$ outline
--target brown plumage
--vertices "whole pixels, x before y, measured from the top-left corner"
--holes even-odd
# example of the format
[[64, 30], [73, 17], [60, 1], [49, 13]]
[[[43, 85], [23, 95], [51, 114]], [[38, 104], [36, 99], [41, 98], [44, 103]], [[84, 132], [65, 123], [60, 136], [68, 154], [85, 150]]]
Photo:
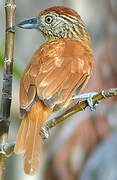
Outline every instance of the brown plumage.
[[[34, 19], [24, 21], [19, 24], [20, 27], [25, 28], [31, 28], [39, 29], [43, 33], [47, 40], [47, 42], [40, 47], [35, 53], [32, 58], [29, 64], [26, 68], [22, 77], [20, 85], [20, 104], [21, 114], [23, 118], [17, 137], [15, 148], [15, 153], [20, 153], [24, 152], [24, 165], [25, 173], [31, 175], [35, 174], [37, 172], [39, 165], [39, 161], [41, 153], [42, 139], [40, 135], [40, 130], [41, 126], [45, 126], [47, 120], [50, 115], [55, 108], [62, 110], [68, 106], [73, 95], [81, 93], [85, 87], [91, 74], [93, 65], [93, 58], [92, 51], [90, 47], [90, 39], [82, 21], [79, 15], [73, 10], [68, 8], [62, 7], [52, 7], [40, 13], [38, 17]], [[50, 19], [47, 20], [48, 16]]]

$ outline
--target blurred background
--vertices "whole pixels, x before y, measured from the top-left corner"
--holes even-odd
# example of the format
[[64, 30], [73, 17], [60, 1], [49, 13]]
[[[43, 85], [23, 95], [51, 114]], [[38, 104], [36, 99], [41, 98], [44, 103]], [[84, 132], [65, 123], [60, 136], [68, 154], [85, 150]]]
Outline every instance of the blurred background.
[[[49, 140], [44, 141], [43, 150], [43, 154], [39, 171], [37, 175], [30, 177], [24, 174], [23, 165], [23, 155], [19, 156], [14, 154], [8, 160], [6, 169], [5, 180], [60, 180], [117, 180], [117, 98], [104, 99], [94, 112], [90, 112], [89, 108], [82, 112], [78, 113], [56, 127], [50, 130], [51, 135]], [[85, 92], [94, 91], [99, 91], [110, 88], [117, 87], [117, 0], [47, 0], [19, 0], [21, 1], [16, 0], [16, 24], [21, 21], [35, 16], [42, 10], [52, 6], [59, 5], [66, 6], [75, 9], [81, 16], [91, 36], [92, 42], [92, 47], [95, 59], [95, 65], [92, 77], [85, 91]], [[9, 134], [9, 141], [15, 141], [16, 135], [21, 121], [19, 118], [19, 86], [21, 75], [34, 52], [44, 41], [44, 39], [40, 33], [34, 30], [24, 30], [16, 28], [14, 56], [14, 65], [13, 88], [13, 97], [11, 113], [11, 122]], [[1, 96], [2, 82], [3, 62], [5, 31], [5, 20], [4, 1], [0, 0], [0, 98]]]

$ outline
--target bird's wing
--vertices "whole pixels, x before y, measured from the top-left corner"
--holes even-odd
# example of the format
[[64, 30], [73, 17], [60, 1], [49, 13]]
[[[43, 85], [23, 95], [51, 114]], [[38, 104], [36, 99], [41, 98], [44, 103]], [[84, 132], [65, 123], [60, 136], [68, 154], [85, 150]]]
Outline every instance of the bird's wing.
[[93, 64], [93, 57], [92, 52], [89, 46], [79, 41], [64, 39], [63, 40], [57, 39], [46, 43], [36, 51], [31, 61], [27, 67], [21, 80], [20, 89], [20, 103], [21, 109], [26, 109], [27, 112], [32, 106], [34, 102], [37, 97], [43, 101], [50, 108], [58, 104], [64, 107], [68, 104], [71, 98], [75, 92], [79, 93], [84, 87], [88, 80], [90, 76]]

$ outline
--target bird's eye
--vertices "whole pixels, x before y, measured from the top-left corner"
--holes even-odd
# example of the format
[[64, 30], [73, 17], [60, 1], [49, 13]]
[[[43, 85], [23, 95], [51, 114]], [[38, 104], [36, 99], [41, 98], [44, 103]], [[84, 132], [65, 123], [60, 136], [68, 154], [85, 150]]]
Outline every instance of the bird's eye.
[[46, 16], [45, 18], [45, 22], [49, 24], [51, 24], [53, 21], [53, 17], [51, 16]]

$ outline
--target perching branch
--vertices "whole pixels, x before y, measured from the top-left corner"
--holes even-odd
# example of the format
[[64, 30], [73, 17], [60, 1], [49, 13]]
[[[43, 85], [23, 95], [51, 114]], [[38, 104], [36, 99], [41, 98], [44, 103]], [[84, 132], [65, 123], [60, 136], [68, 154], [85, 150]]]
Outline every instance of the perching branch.
[[[87, 100], [83, 101], [68, 109], [66, 111], [60, 115], [56, 117], [55, 118], [48, 121], [47, 120], [47, 124], [46, 122], [48, 128], [51, 128], [55, 126], [69, 117], [76, 113], [80, 111], [85, 110], [85, 109], [88, 105], [87, 101], [85, 101]], [[117, 96], [117, 88], [111, 88], [113, 89], [103, 90], [103, 91], [98, 93], [97, 95], [92, 98], [94, 104], [96, 104], [96, 102], [105, 98], [113, 96]]]
[[[15, 0], [6, 0], [5, 3], [6, 21], [6, 29], [5, 46], [5, 50], [4, 65], [3, 84], [2, 94], [1, 105], [0, 124], [0, 144], [3, 144], [7, 143], [8, 136], [8, 132], [10, 123], [9, 119], [10, 115], [10, 111], [12, 94], [12, 83], [13, 65], [13, 57], [14, 43], [15, 25], [15, 15], [14, 17], [16, 5], [15, 4]], [[6, 162], [7, 157], [4, 155], [3, 150], [0, 154], [0, 180], [3, 180], [4, 178], [4, 174]]]
[[[63, 113], [57, 117], [56, 117], [53, 119], [48, 120], [46, 124], [47, 124], [47, 128], [51, 128], [54, 127], [61, 122], [65, 120], [69, 117], [78, 112], [81, 111], [85, 110], [86, 106], [87, 108], [88, 106], [86, 99], [85, 101], [83, 101], [68, 109]], [[113, 89], [104, 90], [100, 92], [95, 96], [92, 99], [94, 104], [98, 101], [103, 99], [106, 98], [114, 96], [117, 96], [117, 88], [111, 88]], [[12, 153], [14, 148], [15, 142], [11, 143], [8, 144], [8, 143], [1, 145], [0, 146], [0, 152], [1, 152], [6, 155], [6, 157], [10, 156]]]

